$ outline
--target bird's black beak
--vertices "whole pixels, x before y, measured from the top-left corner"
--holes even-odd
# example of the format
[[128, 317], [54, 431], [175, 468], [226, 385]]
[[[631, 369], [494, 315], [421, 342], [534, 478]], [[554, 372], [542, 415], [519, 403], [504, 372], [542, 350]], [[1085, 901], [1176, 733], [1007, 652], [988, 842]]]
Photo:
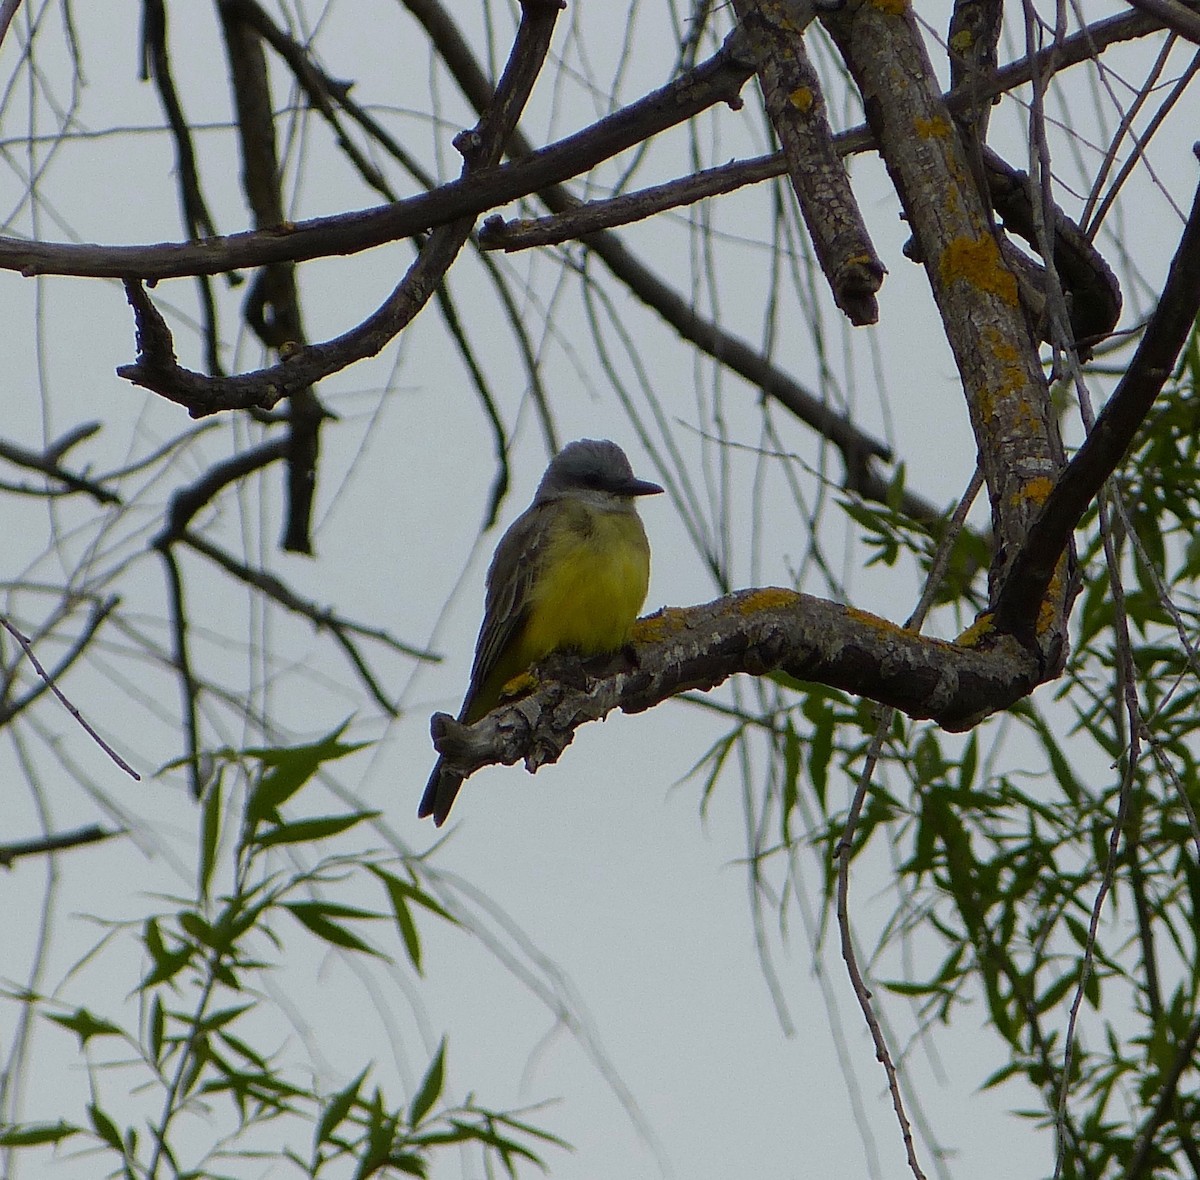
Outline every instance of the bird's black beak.
[[633, 497], [663, 493], [664, 489], [655, 483], [634, 478], [631, 478], [620, 487], [620, 494]]

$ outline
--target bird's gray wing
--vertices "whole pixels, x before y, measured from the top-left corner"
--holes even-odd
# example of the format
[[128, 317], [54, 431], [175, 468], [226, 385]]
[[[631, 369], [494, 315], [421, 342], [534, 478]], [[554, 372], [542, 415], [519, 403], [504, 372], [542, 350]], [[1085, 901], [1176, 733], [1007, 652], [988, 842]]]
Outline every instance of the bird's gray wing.
[[530, 608], [531, 590], [545, 555], [547, 522], [555, 507], [552, 503], [544, 502], [532, 506], [513, 522], [498, 545], [487, 575], [484, 619], [477, 641], [469, 687], [459, 717], [465, 717], [478, 693], [483, 687], [526, 622]]

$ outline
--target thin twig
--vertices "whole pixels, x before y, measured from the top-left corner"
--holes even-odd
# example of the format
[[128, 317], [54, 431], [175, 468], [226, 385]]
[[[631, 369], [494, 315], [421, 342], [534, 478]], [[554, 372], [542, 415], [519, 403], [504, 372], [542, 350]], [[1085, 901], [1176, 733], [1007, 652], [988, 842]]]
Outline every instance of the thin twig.
[[[917, 1157], [911, 1129], [900, 1090], [898, 1075], [861, 971], [853, 941], [848, 909], [849, 865], [855, 831], [878, 760], [896, 711], [889, 707], [880, 710], [877, 724], [835, 854], [837, 865], [836, 907], [842, 952], [855, 994], [874, 1041], [877, 1057], [883, 1066], [908, 1157], [909, 1166], [917, 1180], [925, 1180]], [[934, 601], [956, 539], [964, 524], [968, 513], [983, 484], [983, 475], [978, 465], [969, 484], [959, 501], [939, 547], [918, 604], [906, 624], [906, 630], [919, 631]]]
[[72, 831], [30, 840], [0, 845], [0, 867], [11, 868], [12, 862], [21, 857], [51, 853], [108, 839], [125, 833], [118, 831], [110, 831], [102, 828], [98, 825], [91, 825]]
[[37, 673], [54, 695], [89, 735], [108, 755], [116, 764], [136, 781], [140, 781], [141, 777], [95, 730], [57, 686], [36, 657], [29, 639], [20, 632], [7, 618], [0, 616], [0, 624], [17, 640]]

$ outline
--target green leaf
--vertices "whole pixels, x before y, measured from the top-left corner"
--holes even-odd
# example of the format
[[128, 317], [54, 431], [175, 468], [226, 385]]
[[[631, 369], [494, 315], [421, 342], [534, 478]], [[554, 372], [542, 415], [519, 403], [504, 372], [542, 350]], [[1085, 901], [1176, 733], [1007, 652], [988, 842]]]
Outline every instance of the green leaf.
[[333, 1095], [325, 1106], [314, 1135], [314, 1154], [319, 1145], [330, 1141], [334, 1130], [343, 1122], [358, 1099], [360, 1089], [369, 1070], [368, 1066], [342, 1090]]
[[124, 1144], [120, 1134], [115, 1124], [109, 1116], [93, 1103], [88, 1106], [87, 1110], [93, 1126], [98, 1136], [115, 1150], [124, 1155]]
[[253, 837], [253, 843], [261, 847], [314, 841], [344, 832], [364, 820], [377, 817], [381, 812], [367, 811], [347, 814], [314, 818], [279, 824]]
[[249, 827], [274, 818], [279, 807], [299, 791], [325, 762], [342, 758], [364, 747], [368, 743], [342, 743], [339, 739], [349, 723], [346, 722], [326, 737], [313, 744], [287, 748], [268, 748], [245, 751], [248, 756], [255, 757], [265, 766], [269, 767], [250, 794], [246, 806], [246, 820]]
[[[284, 903], [284, 907], [304, 926], [313, 934], [332, 945], [379, 957], [384, 957], [375, 949], [347, 928], [331, 918], [331, 913], [340, 916], [349, 911], [351, 907], [338, 907], [320, 902], [295, 902]], [[376, 918], [380, 916], [364, 911], [356, 911], [349, 916]]]
[[392, 898], [394, 916], [409, 958], [418, 974], [422, 973], [420, 938], [408, 905], [403, 896], [396, 894]]
[[222, 804], [222, 773], [218, 772], [209, 785], [205, 796], [201, 819], [201, 838], [199, 874], [199, 894], [202, 899], [207, 899], [216, 861], [220, 835]]
[[402, 880], [392, 873], [377, 866], [367, 866], [370, 870], [386, 887], [396, 923], [406, 948], [409, 957], [419, 974], [422, 970], [422, 951], [418, 932], [410, 910], [409, 902], [420, 906], [453, 925], [459, 925], [458, 921], [433, 898], [413, 884]]
[[214, 946], [214, 932], [209, 923], [193, 910], [183, 910], [178, 915], [179, 925], [195, 942], [202, 946], [210, 948]]
[[814, 726], [809, 742], [808, 774], [822, 811], [826, 811], [826, 806], [829, 766], [832, 758], [835, 721], [833, 709], [826, 702], [822, 702], [816, 716], [812, 718]]
[[968, 792], [974, 783], [978, 762], [978, 747], [977, 732], [972, 732], [969, 737], [964, 749], [961, 763], [959, 767], [958, 784], [959, 791]]
[[194, 951], [191, 946], [184, 944], [172, 950], [167, 948], [163, 940], [156, 918], [150, 917], [145, 923], [143, 929], [143, 943], [153, 962], [154, 966], [141, 982], [140, 987], [144, 989], [171, 980], [190, 960]]
[[53, 1124], [40, 1123], [18, 1124], [0, 1128], [0, 1147], [27, 1147], [59, 1142], [82, 1131], [80, 1127], [60, 1121]]
[[410, 1106], [409, 1123], [415, 1128], [432, 1108], [440, 1096], [444, 1082], [446, 1041], [444, 1037]]
[[427, 1166], [423, 1158], [412, 1153], [399, 1152], [390, 1154], [386, 1161], [388, 1168], [406, 1174], [422, 1178], [427, 1176]]
[[81, 1049], [94, 1036], [123, 1036], [123, 1030], [111, 1022], [94, 1016], [85, 1008], [79, 1008], [74, 1013], [66, 1015], [52, 1014], [45, 1015], [48, 1020], [72, 1031], [78, 1035]]
[[165, 1037], [165, 1022], [164, 1011], [159, 996], [155, 995], [151, 1005], [148, 1022], [147, 1033], [152, 1058], [156, 1064], [161, 1064]]
[[787, 716], [784, 727], [784, 769], [782, 789], [781, 815], [783, 840], [785, 844], [791, 844], [791, 813], [798, 800], [798, 785], [801, 757], [801, 742], [791, 718]]

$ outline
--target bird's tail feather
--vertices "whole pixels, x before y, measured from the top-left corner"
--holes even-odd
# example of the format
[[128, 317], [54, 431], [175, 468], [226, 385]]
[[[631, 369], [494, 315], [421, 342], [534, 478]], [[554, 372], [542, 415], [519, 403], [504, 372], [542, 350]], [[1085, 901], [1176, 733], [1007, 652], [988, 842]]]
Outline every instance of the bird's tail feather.
[[432, 814], [436, 826], [441, 827], [447, 818], [464, 779], [459, 775], [445, 768], [440, 757], [430, 777], [418, 809], [418, 818], [423, 818]]

